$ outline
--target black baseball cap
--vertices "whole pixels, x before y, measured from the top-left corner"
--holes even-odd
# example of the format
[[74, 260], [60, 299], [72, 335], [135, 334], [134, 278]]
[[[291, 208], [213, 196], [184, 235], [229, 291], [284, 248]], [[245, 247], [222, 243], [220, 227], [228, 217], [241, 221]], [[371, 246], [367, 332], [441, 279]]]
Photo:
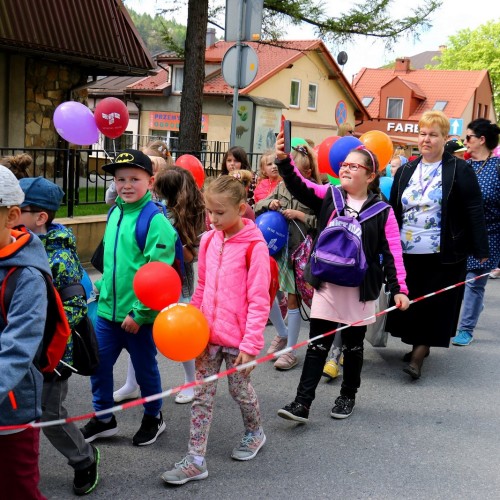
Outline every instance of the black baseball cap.
[[102, 167], [104, 171], [114, 175], [116, 169], [126, 167], [136, 167], [144, 170], [152, 176], [153, 172], [151, 159], [147, 155], [140, 151], [132, 149], [127, 149], [120, 153], [115, 159], [114, 163], [107, 164]]
[[450, 154], [467, 151], [467, 149], [463, 143], [460, 139], [454, 139], [447, 141], [444, 147], [444, 150], [450, 153]]

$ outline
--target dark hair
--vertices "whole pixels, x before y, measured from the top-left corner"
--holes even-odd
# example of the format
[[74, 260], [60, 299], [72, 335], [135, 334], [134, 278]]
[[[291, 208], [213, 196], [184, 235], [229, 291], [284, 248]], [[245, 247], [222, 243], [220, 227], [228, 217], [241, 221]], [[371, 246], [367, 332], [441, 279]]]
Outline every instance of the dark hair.
[[485, 144], [487, 148], [491, 151], [498, 145], [500, 132], [500, 128], [489, 120], [484, 118], [479, 118], [474, 120], [468, 124], [467, 128], [473, 131], [478, 137], [484, 136], [485, 140]]
[[155, 178], [153, 189], [157, 192], [160, 197], [166, 200], [168, 208], [173, 214], [175, 219], [175, 227], [183, 244], [192, 252], [197, 244], [198, 236], [203, 230], [205, 217], [205, 209], [203, 197], [195, 182], [193, 175], [188, 170], [175, 166], [168, 169], [160, 171]]
[[5, 157], [0, 159], [0, 165], [4, 166], [10, 170], [15, 175], [17, 179], [27, 178], [30, 177], [28, 170], [33, 164], [33, 160], [31, 156], [25, 153], [13, 156]]
[[229, 154], [231, 154], [237, 161], [241, 163], [240, 169], [251, 170], [251, 168], [246, 151], [241, 147], [237, 146], [233, 146], [225, 153], [222, 160], [221, 169], [221, 174], [226, 176], [229, 172], [226, 165]]
[[56, 211], [48, 209], [35, 205], [28, 205], [22, 208], [29, 208], [31, 211], [36, 212], [43, 212], [47, 214], [47, 220], [45, 224], [47, 226], [49, 226], [53, 221], [56, 215]]
[[353, 149], [348, 153], [354, 153], [352, 152], [360, 153], [365, 159], [365, 166], [370, 168], [375, 175], [375, 177], [372, 182], [368, 186], [368, 191], [372, 192], [376, 194], [380, 195], [380, 181], [379, 164], [377, 156], [372, 152], [363, 146], [359, 146]]

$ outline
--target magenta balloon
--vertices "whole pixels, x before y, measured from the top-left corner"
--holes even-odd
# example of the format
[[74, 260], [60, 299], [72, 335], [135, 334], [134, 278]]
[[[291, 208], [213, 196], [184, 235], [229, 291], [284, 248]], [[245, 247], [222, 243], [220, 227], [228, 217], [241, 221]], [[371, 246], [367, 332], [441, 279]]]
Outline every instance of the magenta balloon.
[[73, 101], [68, 101], [59, 105], [55, 110], [53, 119], [56, 130], [62, 138], [71, 143], [78, 145], [90, 145], [96, 143], [99, 138], [99, 132], [93, 115], [90, 109], [81, 103]]

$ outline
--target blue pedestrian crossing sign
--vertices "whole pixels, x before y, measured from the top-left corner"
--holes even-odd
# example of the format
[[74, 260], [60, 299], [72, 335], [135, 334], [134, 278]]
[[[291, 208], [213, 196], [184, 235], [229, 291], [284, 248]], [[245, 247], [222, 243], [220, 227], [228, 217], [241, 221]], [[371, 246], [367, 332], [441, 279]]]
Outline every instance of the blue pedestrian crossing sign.
[[459, 119], [454, 118], [450, 119], [450, 135], [455, 136], [462, 136], [463, 130], [463, 119]]

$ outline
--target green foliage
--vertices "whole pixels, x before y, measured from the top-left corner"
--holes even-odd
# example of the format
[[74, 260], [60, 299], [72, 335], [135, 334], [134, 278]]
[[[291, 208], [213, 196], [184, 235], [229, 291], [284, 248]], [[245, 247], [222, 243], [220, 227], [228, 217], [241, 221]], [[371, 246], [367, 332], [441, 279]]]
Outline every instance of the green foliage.
[[500, 21], [490, 21], [485, 24], [480, 26], [474, 30], [466, 29], [459, 31], [456, 35], [450, 36], [447, 44], [447, 48], [436, 58], [439, 64], [426, 68], [428, 69], [471, 70], [488, 70], [493, 88], [493, 93], [496, 113], [500, 116]]

